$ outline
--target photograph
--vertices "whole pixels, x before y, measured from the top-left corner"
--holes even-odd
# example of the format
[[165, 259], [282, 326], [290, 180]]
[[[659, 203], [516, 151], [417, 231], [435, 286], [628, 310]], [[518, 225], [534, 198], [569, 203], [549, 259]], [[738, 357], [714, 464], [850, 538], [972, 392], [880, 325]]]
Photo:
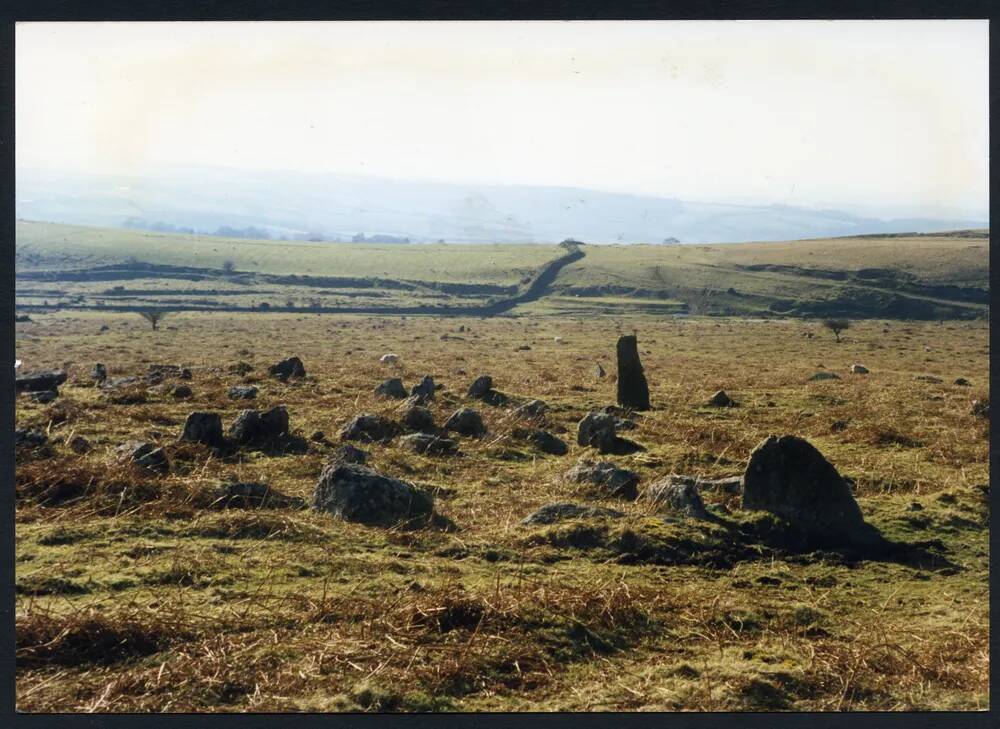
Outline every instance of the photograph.
[[12, 24], [12, 244], [13, 466], [10, 690], [17, 714], [414, 714], [627, 713], [890, 712], [990, 711], [990, 133], [989, 20], [27, 20]]

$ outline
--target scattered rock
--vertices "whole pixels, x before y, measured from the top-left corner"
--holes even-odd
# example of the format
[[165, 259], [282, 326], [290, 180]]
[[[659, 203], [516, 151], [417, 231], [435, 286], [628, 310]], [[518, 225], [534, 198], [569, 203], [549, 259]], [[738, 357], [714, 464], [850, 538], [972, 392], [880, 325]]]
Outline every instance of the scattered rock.
[[104, 383], [107, 379], [108, 375], [105, 365], [101, 363], [96, 363], [92, 369], [90, 375], [95, 382], [99, 384]]
[[223, 444], [222, 421], [218, 413], [198, 412], [191, 412], [187, 418], [180, 439], [188, 441], [198, 442], [209, 445], [215, 446]]
[[959, 386], [971, 386], [971, 382], [964, 377], [960, 377], [955, 379], [953, 384]]
[[390, 420], [382, 416], [368, 413], [363, 413], [354, 417], [342, 428], [340, 435], [343, 440], [357, 440], [369, 442], [383, 442], [389, 440], [398, 433], [398, 426]]
[[514, 349], [516, 350], [514, 351], [530, 351], [532, 348], [528, 345], [520, 345]]
[[689, 477], [680, 477], [673, 475], [669, 475], [650, 484], [645, 493], [646, 498], [656, 505], [685, 515], [697, 519], [707, 519], [709, 514], [700, 496], [696, 480]]
[[58, 386], [64, 383], [67, 378], [67, 373], [63, 370], [53, 370], [15, 376], [15, 389], [17, 393], [26, 392], [34, 392], [53, 391], [57, 390]]
[[566, 480], [575, 483], [588, 483], [599, 487], [602, 492], [611, 496], [628, 499], [635, 499], [638, 494], [637, 488], [639, 481], [639, 474], [626, 469], [620, 468], [609, 462], [598, 462], [582, 459], [563, 476]]
[[370, 456], [370, 453], [358, 448], [351, 444], [343, 444], [335, 450], [331, 462], [353, 463], [355, 464], [364, 465]]
[[433, 400], [436, 388], [434, 381], [429, 375], [423, 377], [421, 381], [412, 387], [410, 393], [411, 397], [415, 397], [418, 404], [422, 405], [431, 400]]
[[768, 511], [781, 517], [817, 543], [833, 545], [854, 542], [865, 536], [866, 525], [849, 485], [819, 451], [804, 439], [789, 435], [780, 437], [771, 436], [758, 445], [752, 452], [744, 475], [742, 505], [743, 509]]
[[188, 380], [192, 379], [192, 374], [191, 370], [187, 368], [183, 368], [180, 372], [179, 377], [184, 380]]
[[425, 432], [430, 433], [436, 430], [433, 414], [425, 407], [418, 405], [411, 405], [404, 413], [401, 420], [403, 426], [412, 431]]
[[580, 421], [578, 428], [577, 443], [582, 446], [595, 448], [602, 454], [626, 455], [644, 450], [642, 446], [632, 441], [617, 436], [616, 431], [617, 425], [615, 416], [605, 412], [592, 411]]
[[407, 392], [404, 386], [401, 378], [389, 378], [375, 388], [374, 393], [379, 396], [387, 397], [395, 399], [405, 399], [407, 396]]
[[82, 455], [90, 451], [92, 447], [89, 441], [81, 435], [75, 435], [68, 441], [68, 447], [75, 453]]
[[538, 399], [534, 399], [520, 406], [513, 411], [515, 417], [527, 419], [534, 419], [543, 417], [548, 409], [548, 405], [543, 401]]
[[837, 420], [832, 423], [830, 427], [830, 431], [836, 433], [842, 432], [846, 430], [849, 425], [848, 421], [844, 420]]
[[34, 448], [44, 446], [48, 441], [48, 436], [43, 432], [37, 430], [21, 429], [16, 429], [14, 435], [15, 447], [23, 447]]
[[519, 437], [529, 442], [540, 451], [547, 454], [561, 456], [568, 453], [568, 446], [564, 441], [548, 432], [540, 429], [519, 429], [514, 432], [515, 437]]
[[231, 399], [256, 399], [259, 390], [253, 386], [233, 386], [228, 391], [228, 397]]
[[325, 437], [325, 433], [322, 431], [316, 431], [310, 436], [310, 440], [314, 442], [321, 443], [325, 442], [326, 438]]
[[808, 381], [840, 380], [841, 378], [836, 373], [830, 372], [818, 372], [810, 377]]
[[221, 485], [216, 492], [216, 499], [212, 505], [217, 508], [301, 508], [305, 506], [304, 500], [298, 497], [290, 496], [271, 488], [267, 484], [252, 482], [229, 482]]
[[606, 372], [600, 362], [596, 362], [593, 372], [595, 378], [600, 379], [606, 377]]
[[445, 429], [454, 431], [462, 435], [469, 436], [480, 436], [486, 433], [486, 429], [480, 414], [475, 410], [467, 408], [461, 408], [453, 413], [444, 424]]
[[723, 390], [719, 390], [709, 399], [708, 404], [709, 406], [720, 407], [737, 407], [738, 403], [727, 395], [728, 394]]
[[484, 375], [477, 377], [469, 387], [466, 396], [474, 399], [482, 399], [493, 387], [493, 381], [491, 375]]
[[276, 377], [283, 382], [291, 378], [298, 378], [305, 377], [306, 373], [303, 363], [298, 357], [294, 356], [273, 365], [269, 368], [269, 374]]
[[939, 384], [944, 381], [940, 378], [935, 376], [929, 375], [918, 375], [913, 378], [915, 381], [919, 381], [934, 384]]
[[972, 402], [970, 411], [973, 416], [980, 418], [989, 419], [990, 413], [990, 402], [989, 398], [973, 400]]
[[166, 473], [169, 469], [169, 462], [163, 449], [158, 447], [151, 443], [138, 441], [129, 441], [117, 447], [118, 461], [129, 461], [157, 473]]
[[400, 442], [420, 454], [435, 455], [451, 455], [458, 452], [458, 443], [452, 439], [427, 433], [415, 433], [401, 438]]
[[33, 391], [28, 393], [31, 399], [35, 402], [42, 404], [46, 404], [54, 401], [58, 396], [58, 390], [52, 389], [53, 390], [37, 391]]
[[637, 346], [637, 339], [635, 335], [626, 335], [619, 338], [617, 345], [617, 401], [619, 405], [638, 411], [650, 410], [649, 393], [648, 386], [639, 357]]
[[430, 494], [404, 481], [385, 476], [365, 466], [347, 463], [332, 463], [324, 469], [315, 488], [312, 505], [315, 510], [329, 513], [344, 520], [372, 525], [386, 525], [417, 519], [426, 520], [433, 516], [433, 499]]
[[179, 385], [172, 389], [172, 396], [177, 399], [183, 399], [191, 397], [193, 395], [192, 390], [189, 386], [185, 385]]
[[591, 411], [578, 424], [577, 444], [581, 446], [597, 448], [601, 452], [609, 452], [613, 447], [616, 436], [615, 418], [607, 413]]
[[546, 504], [521, 521], [522, 525], [546, 525], [569, 519], [614, 518], [620, 518], [626, 515], [622, 512], [601, 507], [587, 506], [563, 502]]
[[256, 410], [242, 410], [228, 430], [234, 441], [242, 445], [272, 442], [288, 435], [289, 427], [289, 420], [287, 409], [283, 406], [277, 406], [262, 413]]
[[244, 376], [255, 369], [251, 364], [241, 361], [227, 368], [229, 373]]
[[381, 364], [393, 364], [398, 363], [399, 359], [398, 355], [392, 353], [388, 353], [381, 356], [379, 360]]
[[870, 370], [866, 367], [860, 364], [852, 364], [850, 370], [852, 374], [859, 374], [866, 375], [870, 373]]

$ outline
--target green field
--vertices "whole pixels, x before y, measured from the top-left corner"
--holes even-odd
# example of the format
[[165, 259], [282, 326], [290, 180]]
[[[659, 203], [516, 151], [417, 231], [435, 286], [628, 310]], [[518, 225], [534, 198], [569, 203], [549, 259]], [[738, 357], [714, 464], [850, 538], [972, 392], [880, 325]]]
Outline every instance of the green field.
[[[552, 245], [388, 245], [255, 241], [22, 222], [17, 227], [18, 305], [28, 308], [109, 308], [113, 310], [159, 306], [181, 309], [249, 310], [262, 304], [273, 310], [310, 309], [329, 312], [486, 314], [480, 308], [507, 301], [501, 313], [656, 314], [683, 313], [728, 315], [924, 319], [985, 319], [989, 302], [988, 231], [757, 243], [684, 246], [624, 245], [579, 247], [584, 256], [569, 263], [560, 260], [568, 251]], [[520, 300], [549, 268], [554, 275], [525, 301]]]

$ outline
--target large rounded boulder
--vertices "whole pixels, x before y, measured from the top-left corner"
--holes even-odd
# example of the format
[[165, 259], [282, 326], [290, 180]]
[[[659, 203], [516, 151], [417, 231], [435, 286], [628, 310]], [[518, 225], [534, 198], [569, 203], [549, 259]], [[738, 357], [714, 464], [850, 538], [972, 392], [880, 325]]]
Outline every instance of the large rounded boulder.
[[383, 475], [368, 467], [353, 463], [335, 462], [326, 467], [319, 478], [313, 495], [312, 506], [315, 510], [329, 513], [343, 520], [371, 525], [390, 525], [402, 522], [430, 519], [433, 515], [433, 499], [431, 495], [407, 482]]

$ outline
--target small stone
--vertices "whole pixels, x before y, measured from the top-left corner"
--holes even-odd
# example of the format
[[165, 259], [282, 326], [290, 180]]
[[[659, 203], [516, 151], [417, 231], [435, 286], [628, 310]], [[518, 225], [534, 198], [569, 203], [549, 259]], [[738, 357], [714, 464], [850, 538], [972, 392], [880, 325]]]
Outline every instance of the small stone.
[[68, 447], [75, 453], [82, 455], [90, 451], [92, 447], [89, 441], [81, 435], [75, 435], [68, 441]]
[[487, 375], [483, 375], [478, 377], [469, 387], [466, 396], [474, 399], [481, 399], [493, 388], [493, 381], [491, 376]]
[[97, 383], [102, 383], [106, 381], [108, 376], [106, 368], [104, 364], [96, 363], [92, 369], [90, 375], [93, 380]]
[[164, 451], [151, 443], [138, 441], [129, 441], [119, 446], [116, 450], [120, 461], [130, 461], [147, 469], [159, 473], [166, 473], [169, 469], [169, 462]]
[[402, 444], [420, 454], [435, 455], [450, 455], [458, 452], [458, 443], [452, 439], [425, 433], [415, 433], [403, 437], [399, 440]]
[[955, 379], [953, 384], [959, 386], [971, 386], [971, 382], [964, 377], [960, 377]]
[[180, 439], [188, 441], [198, 442], [215, 446], [223, 443], [223, 438], [221, 417], [217, 413], [199, 412], [191, 412], [187, 418]]
[[335, 462], [352, 463], [361, 465], [365, 464], [370, 456], [368, 452], [358, 448], [351, 444], [343, 444], [334, 451], [331, 462]]
[[273, 489], [266, 484], [253, 482], [231, 482], [220, 485], [216, 493], [216, 499], [212, 505], [217, 508], [302, 508], [305, 504], [303, 499], [290, 496]]
[[850, 370], [852, 374], [860, 374], [865, 375], [869, 374], [870, 370], [866, 367], [860, 364], [852, 364]]
[[14, 435], [15, 447], [22, 447], [35, 448], [43, 446], [48, 442], [48, 437], [43, 431], [24, 429], [16, 429]]
[[638, 473], [618, 467], [608, 462], [597, 462], [586, 459], [582, 459], [563, 476], [569, 482], [590, 484], [598, 487], [603, 494], [619, 498], [634, 499], [638, 496], [637, 486], [640, 478]]
[[428, 432], [433, 432], [436, 428], [433, 415], [427, 408], [419, 405], [411, 405], [405, 412], [402, 417], [401, 421], [404, 426], [411, 431]]
[[189, 386], [185, 385], [179, 385], [172, 389], [172, 396], [177, 399], [183, 399], [188, 398], [192, 396], [192, 390]]
[[374, 393], [379, 396], [397, 399], [405, 399], [407, 396], [407, 392], [404, 386], [401, 378], [389, 378], [375, 388]]
[[298, 357], [293, 356], [269, 367], [269, 374], [276, 377], [282, 381], [286, 381], [291, 378], [298, 378], [305, 377], [306, 373], [303, 363]]
[[696, 519], [706, 519], [709, 515], [698, 491], [697, 482], [693, 479], [671, 475], [650, 484], [646, 491], [646, 498], [654, 504]]
[[47, 404], [58, 398], [58, 390], [53, 389], [51, 390], [30, 392], [29, 395], [33, 401], [42, 404]]
[[979, 418], [989, 419], [990, 411], [990, 403], [989, 398], [973, 400], [972, 402], [970, 411], [973, 416]]
[[34, 392], [51, 391], [55, 390], [67, 380], [67, 373], [63, 370], [53, 370], [15, 376], [15, 388], [16, 392]]
[[626, 515], [622, 512], [602, 507], [586, 506], [564, 502], [546, 504], [521, 521], [522, 525], [546, 525], [569, 519], [621, 518]]
[[434, 399], [436, 387], [433, 379], [429, 375], [423, 377], [421, 381], [412, 387], [410, 393], [411, 397], [415, 397], [418, 404], [422, 405]]
[[729, 397], [727, 393], [723, 390], [719, 390], [709, 399], [708, 404], [709, 406], [718, 407], [735, 407], [739, 404], [736, 401]]
[[515, 417], [527, 419], [534, 419], [543, 417], [548, 409], [548, 405], [543, 401], [538, 399], [534, 399], [520, 406], [513, 411]]
[[362, 413], [351, 419], [342, 429], [340, 435], [343, 440], [357, 440], [369, 442], [388, 441], [398, 432], [398, 426], [383, 416], [366, 413]]
[[514, 435], [528, 441], [540, 451], [547, 454], [560, 456], [568, 453], [568, 445], [561, 439], [546, 431], [538, 429], [516, 430]]
[[915, 382], [916, 381], [924, 382], [934, 384], [939, 384], [943, 382], [941, 378], [931, 375], [918, 375], [913, 378]]
[[230, 399], [256, 399], [259, 390], [253, 386], [234, 386], [229, 389], [227, 394]]
[[325, 435], [323, 431], [315, 431], [310, 437], [310, 441], [321, 443], [326, 440]]
[[481, 416], [477, 411], [467, 408], [461, 408], [453, 413], [444, 424], [444, 429], [455, 431], [462, 435], [473, 437], [482, 435], [486, 433], [486, 429]]

